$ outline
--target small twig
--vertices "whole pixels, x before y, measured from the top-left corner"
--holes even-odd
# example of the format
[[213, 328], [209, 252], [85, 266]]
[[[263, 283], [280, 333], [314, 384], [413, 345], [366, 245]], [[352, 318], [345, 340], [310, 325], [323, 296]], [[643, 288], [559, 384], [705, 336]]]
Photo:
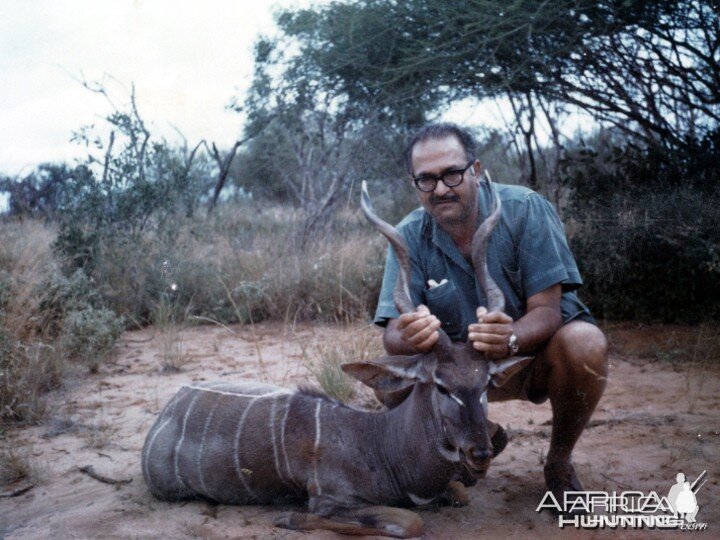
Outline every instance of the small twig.
[[92, 465], [88, 465], [83, 467], [78, 467], [78, 470], [94, 479], [99, 481], [103, 483], [114, 485], [121, 484], [128, 484], [132, 482], [132, 478], [128, 479], [113, 479], [96, 473]]
[[35, 487], [35, 483], [29, 483], [18, 488], [10, 490], [0, 491], [0, 497], [4, 498], [7, 497], [15, 497], [21, 495], [25, 493], [34, 487]]
[[624, 489], [632, 489], [630, 488], [632, 487], [627, 484], [621, 482], [603, 473], [600, 473], [601, 476], [606, 479], [610, 481], [615, 483], [618, 487], [620, 487]]
[[206, 321], [217, 325], [221, 327], [229, 332], [234, 335], [238, 334], [232, 329], [226, 325], [214, 319], [208, 317], [200, 316], [193, 316], [193, 319], [202, 321]]
[[611, 426], [628, 420], [624, 418], [619, 419], [604, 419], [592, 420], [587, 423], [585, 427], [587, 429], [601, 426], [606, 425]]
[[153, 330], [152, 334], [148, 338], [136, 339], [132, 339], [126, 338], [122, 339], [121, 343], [125, 344], [136, 343], [146, 343], [152, 341], [155, 337], [155, 331]]

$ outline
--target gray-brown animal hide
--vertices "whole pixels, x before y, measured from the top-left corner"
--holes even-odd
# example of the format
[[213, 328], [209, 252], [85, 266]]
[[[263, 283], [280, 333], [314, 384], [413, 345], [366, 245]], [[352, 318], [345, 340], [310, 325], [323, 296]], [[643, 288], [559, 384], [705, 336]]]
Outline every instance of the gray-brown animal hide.
[[341, 508], [352, 508], [369, 504], [410, 505], [428, 502], [443, 492], [458, 466], [458, 452], [442, 449], [442, 429], [428, 406], [432, 385], [418, 384], [408, 399], [395, 410], [379, 413], [356, 410], [316, 394], [257, 383], [216, 383], [182, 387], [167, 405], [149, 432], [142, 453], [142, 467], [144, 478], [152, 493], [160, 499], [173, 500], [202, 497], [225, 504], [267, 504], [294, 498], [309, 499], [309, 510], [326, 516]]

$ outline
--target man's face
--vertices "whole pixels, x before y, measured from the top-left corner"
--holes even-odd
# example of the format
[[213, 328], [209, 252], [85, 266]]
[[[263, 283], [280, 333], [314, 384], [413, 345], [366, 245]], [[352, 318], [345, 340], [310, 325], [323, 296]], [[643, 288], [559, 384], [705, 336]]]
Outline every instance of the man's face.
[[[480, 169], [480, 165], [477, 161], [464, 173], [463, 182], [452, 188], [447, 187], [444, 182], [438, 181], [434, 190], [430, 192], [423, 192], [415, 188], [422, 206], [445, 228], [453, 228], [476, 218], [478, 181]], [[451, 135], [440, 139], [430, 139], [417, 143], [413, 148], [411, 158], [414, 178], [425, 174], [440, 175], [449, 170], [463, 170], [467, 165], [468, 161], [463, 146], [455, 136]]]

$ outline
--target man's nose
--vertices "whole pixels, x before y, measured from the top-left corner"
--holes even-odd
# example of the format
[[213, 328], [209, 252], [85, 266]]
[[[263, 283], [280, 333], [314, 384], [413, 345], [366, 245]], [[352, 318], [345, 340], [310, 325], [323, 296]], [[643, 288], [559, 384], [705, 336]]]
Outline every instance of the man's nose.
[[434, 194], [438, 197], [444, 197], [449, 192], [451, 188], [448, 188], [444, 182], [445, 181], [439, 180], [438, 180], [436, 184], [436, 186], [434, 190]]

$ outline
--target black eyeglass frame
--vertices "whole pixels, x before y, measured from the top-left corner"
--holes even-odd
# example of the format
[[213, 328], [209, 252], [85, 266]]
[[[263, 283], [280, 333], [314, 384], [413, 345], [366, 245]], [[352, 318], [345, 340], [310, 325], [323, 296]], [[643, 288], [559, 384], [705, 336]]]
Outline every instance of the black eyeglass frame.
[[[435, 190], [439, 181], [441, 181], [449, 188], [458, 187], [464, 180], [464, 174], [475, 162], [475, 160], [471, 160], [463, 169], [450, 169], [439, 175], [426, 174], [416, 177], [412, 177], [412, 180], [418, 190], [422, 192], [428, 193]], [[431, 180], [433, 181], [431, 189], [424, 189], [420, 187], [419, 182]], [[459, 181], [452, 183], [448, 183], [446, 176], [452, 175], [459, 174]]]

